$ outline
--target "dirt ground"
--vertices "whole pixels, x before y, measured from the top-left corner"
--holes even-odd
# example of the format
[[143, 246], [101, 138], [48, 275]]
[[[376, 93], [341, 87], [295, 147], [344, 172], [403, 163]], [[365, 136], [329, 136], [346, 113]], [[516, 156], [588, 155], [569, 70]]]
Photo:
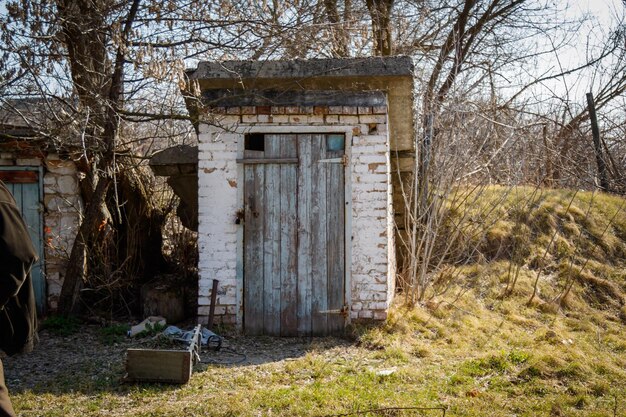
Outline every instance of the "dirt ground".
[[[122, 337], [114, 343], [103, 342], [98, 325], [82, 325], [78, 332], [69, 336], [61, 336], [53, 334], [47, 330], [42, 330], [39, 334], [40, 340], [32, 353], [3, 358], [6, 382], [11, 392], [36, 391], [56, 387], [59, 391], [73, 390], [77, 385], [79, 380], [90, 380], [109, 385], [116, 385], [124, 376], [125, 349], [133, 347], [154, 347], [154, 339], [149, 337], [140, 339]], [[348, 348], [351, 344], [348, 340], [333, 338], [294, 338], [248, 337], [231, 334], [224, 337], [221, 350], [217, 351], [204, 349], [200, 356], [203, 363], [195, 365], [200, 368], [215, 364], [227, 366], [259, 365], [270, 362], [277, 362], [301, 357], [314, 346], [319, 349], [320, 345]]]

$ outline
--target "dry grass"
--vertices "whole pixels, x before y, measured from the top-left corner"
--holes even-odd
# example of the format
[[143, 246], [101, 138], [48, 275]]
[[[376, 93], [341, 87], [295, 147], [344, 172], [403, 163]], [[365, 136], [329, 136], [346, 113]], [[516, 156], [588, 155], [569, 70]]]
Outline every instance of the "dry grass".
[[[312, 339], [303, 356], [256, 365], [226, 367], [202, 365], [186, 386], [144, 385], [120, 386], [115, 377], [91, 382], [86, 376], [52, 382], [42, 389], [16, 393], [13, 398], [21, 415], [70, 416], [258, 416], [329, 415], [381, 407], [446, 406], [448, 416], [626, 416], [626, 309], [623, 305], [626, 288], [626, 216], [622, 212], [625, 200], [606, 195], [557, 190], [505, 189], [494, 187], [485, 191], [478, 204], [455, 207], [452, 212], [469, 220], [464, 226], [467, 246], [457, 249], [457, 256], [473, 241], [482, 251], [468, 255], [474, 262], [444, 265], [423, 305], [408, 309], [401, 305], [401, 297], [383, 326], [351, 328], [354, 344], [336, 344], [330, 339]], [[539, 271], [538, 294], [530, 305], [528, 301]], [[566, 297], [559, 298], [570, 281], [574, 284]], [[515, 275], [517, 283], [509, 293], [505, 290]], [[120, 376], [121, 368], [111, 368], [110, 376]], [[422, 415], [433, 416], [442, 415], [434, 411]]]

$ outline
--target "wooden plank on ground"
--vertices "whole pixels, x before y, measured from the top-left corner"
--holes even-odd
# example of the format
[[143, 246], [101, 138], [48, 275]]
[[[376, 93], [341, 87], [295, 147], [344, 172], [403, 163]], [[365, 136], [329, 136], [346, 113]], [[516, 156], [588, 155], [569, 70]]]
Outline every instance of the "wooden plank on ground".
[[[280, 170], [281, 240], [280, 256], [281, 260], [281, 306], [280, 310], [281, 322], [281, 336], [297, 336], [298, 323], [297, 318], [297, 247], [297, 210], [296, 204], [297, 194], [297, 167], [293, 165], [281, 165]], [[296, 141], [296, 135], [281, 135], [281, 157], [286, 158], [297, 156]]]
[[311, 225], [311, 152], [311, 135], [298, 135], [297, 142], [299, 161], [297, 179], [297, 220], [298, 224], [297, 249], [297, 272], [298, 276], [297, 295], [298, 334], [303, 335], [311, 335], [312, 281], [312, 255], [311, 238], [312, 234]]
[[149, 349], [127, 349], [126, 368], [127, 375], [124, 380], [129, 381], [164, 382], [172, 383], [185, 383], [189, 381], [192, 371], [192, 353], [188, 351]]

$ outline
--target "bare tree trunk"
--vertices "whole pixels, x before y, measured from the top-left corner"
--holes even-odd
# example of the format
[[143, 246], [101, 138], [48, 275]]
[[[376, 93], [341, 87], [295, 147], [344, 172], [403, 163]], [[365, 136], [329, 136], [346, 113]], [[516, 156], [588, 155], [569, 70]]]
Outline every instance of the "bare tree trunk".
[[606, 165], [604, 159], [600, 139], [600, 135], [597, 118], [593, 95], [591, 92], [586, 94], [590, 119], [592, 128], [592, 134], [598, 173], [600, 184], [600, 188], [604, 191], [610, 191], [608, 182]]
[[86, 278], [87, 266], [87, 258], [89, 251], [89, 246], [95, 239], [96, 234], [105, 217], [105, 211], [104, 202], [110, 183], [110, 178], [101, 178], [99, 181], [91, 201], [87, 206], [86, 212], [73, 245], [68, 264], [59, 300], [58, 311], [63, 314], [71, 314], [76, 312], [79, 308], [78, 303], [80, 296], [80, 292]]
[[552, 147], [549, 143], [548, 136], [548, 129], [547, 124], [543, 124], [542, 129], [542, 136], [544, 148], [545, 162], [545, 173], [544, 177], [542, 181], [546, 186], [551, 187], [553, 186], [553, 168], [552, 157], [553, 159], [552, 151]]
[[373, 53], [377, 56], [387, 56], [391, 55], [393, 51], [392, 44], [391, 19], [391, 12], [394, 4], [394, 0], [366, 0], [366, 4], [372, 21], [372, 30], [374, 37], [374, 44]]
[[331, 30], [333, 46], [332, 51], [334, 57], [349, 57], [348, 36], [344, 26], [345, 22], [345, 18], [350, 16], [350, 13], [349, 9], [351, 6], [349, 1], [345, 1], [344, 22], [341, 21], [337, 5], [337, 0], [324, 0], [324, 5], [328, 21], [332, 24]]
[[[112, 175], [115, 169], [114, 164], [114, 156], [120, 121], [119, 117], [123, 96], [123, 84], [125, 59], [124, 44], [118, 46], [113, 72], [110, 77], [109, 92], [104, 103], [102, 143], [103, 147], [98, 152], [100, 159], [98, 167], [102, 174], [98, 178], [94, 193], [90, 201], [86, 202], [86, 213], [80, 228], [69, 258], [68, 265], [59, 301], [59, 313], [64, 314], [70, 314], [77, 311], [80, 289], [86, 277], [85, 264], [85, 256], [89, 256], [90, 248], [96, 239], [96, 232], [101, 224], [104, 217], [107, 191], [113, 179]], [[140, 0], [134, 0], [130, 8], [123, 32], [123, 42], [126, 42], [139, 6]], [[75, 83], [84, 83], [84, 79], [92, 74], [79, 62], [72, 66], [72, 76]], [[66, 39], [70, 43], [75, 42], [81, 44], [80, 39]], [[72, 14], [72, 19], [81, 19], [80, 14]], [[71, 28], [75, 22], [70, 21], [66, 24]], [[98, 13], [92, 9], [91, 13]], [[97, 51], [96, 45], [92, 47]], [[89, 57], [87, 52], [85, 56]]]

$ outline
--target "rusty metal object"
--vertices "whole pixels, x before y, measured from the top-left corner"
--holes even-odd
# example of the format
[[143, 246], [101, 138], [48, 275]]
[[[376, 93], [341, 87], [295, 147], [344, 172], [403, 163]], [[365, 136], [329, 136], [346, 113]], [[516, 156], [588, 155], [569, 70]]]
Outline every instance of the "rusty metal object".
[[213, 323], [215, 310], [217, 291], [219, 281], [217, 279], [213, 279], [213, 284], [211, 294], [211, 300], [209, 314], [208, 322], [207, 327], [209, 330], [213, 330]]

